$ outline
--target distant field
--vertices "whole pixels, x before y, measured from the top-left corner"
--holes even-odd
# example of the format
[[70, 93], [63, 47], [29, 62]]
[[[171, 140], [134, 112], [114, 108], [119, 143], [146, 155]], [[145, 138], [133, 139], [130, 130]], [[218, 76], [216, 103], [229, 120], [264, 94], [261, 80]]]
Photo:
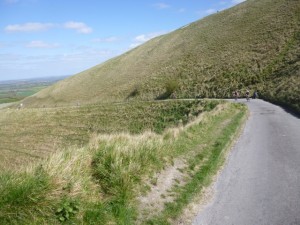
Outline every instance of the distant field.
[[82, 146], [87, 145], [92, 134], [108, 134], [124, 132], [137, 134], [148, 130], [160, 133], [167, 128], [186, 123], [203, 112], [213, 109], [220, 101], [212, 101], [201, 100], [197, 101], [171, 101], [149, 102], [141, 102], [117, 104], [103, 104], [78, 107], [62, 108], [20, 109], [0, 109], [0, 169], [10, 168], [34, 159], [43, 158], [58, 149], [70, 146]]
[[4, 81], [0, 81], [0, 104], [5, 103], [7, 103], [19, 101], [38, 92], [39, 91], [55, 83], [60, 80], [64, 79], [66, 77], [51, 77], [47, 78], [42, 78], [32, 79], [20, 80]]

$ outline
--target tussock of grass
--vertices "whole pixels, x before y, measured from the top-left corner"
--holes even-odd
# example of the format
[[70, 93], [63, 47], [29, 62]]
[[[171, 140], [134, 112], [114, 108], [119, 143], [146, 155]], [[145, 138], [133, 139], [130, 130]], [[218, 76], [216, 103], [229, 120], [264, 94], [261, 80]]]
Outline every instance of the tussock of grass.
[[30, 173], [22, 172], [24, 173], [2, 173], [0, 177], [0, 209], [1, 207], [0, 216], [0, 224], [19, 224], [21, 220], [24, 223], [30, 224], [37, 219], [39, 222], [51, 219], [51, 209], [53, 202], [48, 200], [46, 194], [51, 190], [52, 185], [49, 176], [43, 169], [37, 168]]
[[[40, 164], [28, 166], [25, 172], [5, 172], [0, 174], [0, 207], [1, 205], [0, 220], [0, 224], [58, 224], [60, 216], [75, 221], [83, 219], [81, 214], [76, 212], [77, 209], [82, 209], [82, 204], [86, 202], [92, 205], [97, 203], [102, 199], [98, 186], [94, 181], [91, 175], [91, 155], [87, 153], [87, 148], [82, 148], [78, 149], [70, 149], [54, 154], [47, 160]], [[68, 216], [65, 215], [68, 210], [73, 211], [77, 217], [72, 218], [72, 213]]]

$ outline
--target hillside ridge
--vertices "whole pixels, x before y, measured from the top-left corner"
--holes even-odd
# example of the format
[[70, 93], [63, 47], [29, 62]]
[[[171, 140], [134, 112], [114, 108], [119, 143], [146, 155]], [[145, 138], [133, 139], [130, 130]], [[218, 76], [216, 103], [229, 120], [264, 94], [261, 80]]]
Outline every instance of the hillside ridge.
[[[24, 104], [30, 107], [40, 107], [44, 105], [51, 107], [63, 105], [88, 104], [123, 101], [131, 99], [146, 100], [174, 97], [178, 98], [211, 97], [226, 98], [231, 96], [232, 91], [238, 89], [243, 93], [246, 89], [257, 90], [264, 96], [270, 100], [276, 95], [276, 91], [272, 84], [274, 73], [278, 70], [278, 66], [284, 68], [290, 62], [296, 60], [293, 70], [288, 74], [283, 74], [277, 82], [284, 83], [292, 76], [295, 81], [291, 90], [296, 90], [295, 96], [300, 95], [299, 90], [295, 87], [300, 84], [299, 75], [299, 36], [300, 0], [248, 0], [232, 8], [211, 15], [182, 27], [172, 32], [155, 38], [127, 52], [60, 82], [24, 100]], [[288, 99], [292, 102], [297, 102], [297, 99]], [[286, 97], [284, 97], [278, 101], [284, 102]]]

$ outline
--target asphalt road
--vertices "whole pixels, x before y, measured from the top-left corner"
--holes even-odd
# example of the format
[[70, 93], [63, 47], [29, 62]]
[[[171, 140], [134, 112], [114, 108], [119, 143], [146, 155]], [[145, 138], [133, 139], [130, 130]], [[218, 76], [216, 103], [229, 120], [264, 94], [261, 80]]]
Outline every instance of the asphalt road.
[[225, 166], [214, 185], [215, 192], [214, 197], [211, 201], [197, 216], [192, 223], [195, 225], [300, 225], [300, 119], [290, 114], [279, 107], [261, 100], [251, 100], [249, 103], [244, 100], [237, 100], [248, 104], [250, 111], [250, 116], [245, 126], [243, 133], [232, 150]]

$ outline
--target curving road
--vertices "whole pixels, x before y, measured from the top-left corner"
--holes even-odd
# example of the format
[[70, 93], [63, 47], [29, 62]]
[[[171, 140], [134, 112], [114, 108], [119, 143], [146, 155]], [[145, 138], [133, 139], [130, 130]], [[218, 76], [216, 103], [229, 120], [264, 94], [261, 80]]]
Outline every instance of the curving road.
[[[214, 185], [215, 195], [211, 202], [197, 216], [192, 223], [195, 225], [300, 225], [300, 119], [288, 113], [279, 107], [261, 100], [251, 100], [248, 104], [250, 112], [250, 116], [243, 132], [230, 154], [226, 165]], [[239, 100], [239, 102], [245, 102], [245, 100]]]

